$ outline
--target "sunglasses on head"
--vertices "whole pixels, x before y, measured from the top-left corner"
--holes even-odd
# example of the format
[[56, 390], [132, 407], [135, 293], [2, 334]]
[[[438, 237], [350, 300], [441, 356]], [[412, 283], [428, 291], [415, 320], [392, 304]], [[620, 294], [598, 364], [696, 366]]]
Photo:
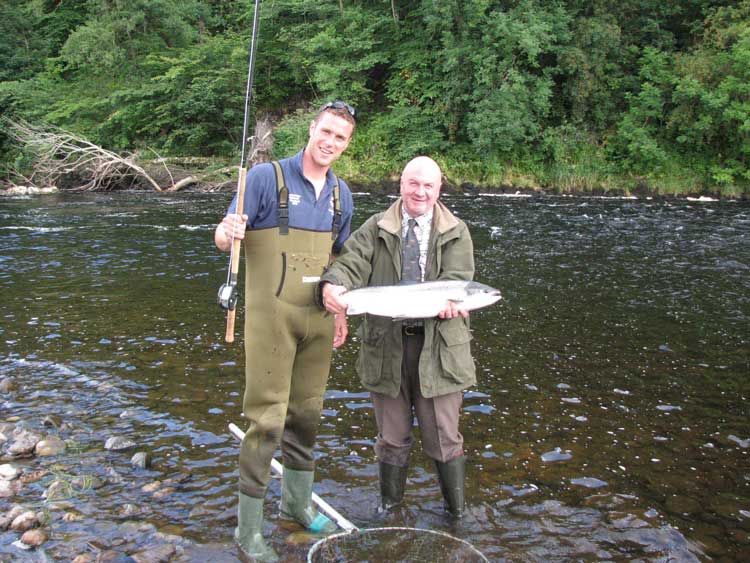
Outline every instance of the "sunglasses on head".
[[319, 113], [331, 108], [336, 109], [346, 109], [352, 118], [356, 118], [356, 111], [354, 107], [342, 101], [331, 101], [326, 103], [320, 108]]

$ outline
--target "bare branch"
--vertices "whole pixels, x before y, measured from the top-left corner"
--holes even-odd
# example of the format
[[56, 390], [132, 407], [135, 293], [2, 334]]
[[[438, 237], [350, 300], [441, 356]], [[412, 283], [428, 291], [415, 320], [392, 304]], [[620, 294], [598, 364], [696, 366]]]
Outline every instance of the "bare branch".
[[56, 185], [61, 178], [67, 175], [74, 175], [80, 178], [82, 183], [74, 189], [78, 191], [109, 190], [115, 186], [130, 181], [135, 177], [140, 177], [150, 184], [156, 191], [163, 191], [158, 183], [140, 166], [135, 161], [132, 155], [121, 156], [72, 133], [50, 125], [36, 125], [23, 121], [6, 120], [8, 132], [11, 139], [35, 157], [35, 173], [45, 185]]

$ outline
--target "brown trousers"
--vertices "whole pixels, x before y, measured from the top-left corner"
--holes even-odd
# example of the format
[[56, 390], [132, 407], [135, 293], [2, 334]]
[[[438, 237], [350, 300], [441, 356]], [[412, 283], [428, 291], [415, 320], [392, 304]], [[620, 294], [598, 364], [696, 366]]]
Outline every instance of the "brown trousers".
[[428, 457], [440, 462], [446, 462], [463, 455], [463, 438], [458, 428], [459, 416], [463, 395], [460, 391], [432, 398], [425, 398], [420, 391], [419, 374], [419, 359], [424, 341], [424, 334], [403, 335], [403, 354], [400, 393], [394, 398], [375, 392], [371, 392], [378, 430], [375, 451], [379, 461], [393, 465], [404, 467], [408, 466], [410, 452], [414, 441], [412, 433], [415, 414], [420, 430], [423, 450]]

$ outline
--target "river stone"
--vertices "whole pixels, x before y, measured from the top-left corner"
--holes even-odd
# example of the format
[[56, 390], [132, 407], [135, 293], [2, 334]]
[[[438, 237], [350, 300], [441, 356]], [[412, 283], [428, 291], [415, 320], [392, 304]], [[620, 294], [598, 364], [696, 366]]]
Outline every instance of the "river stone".
[[18, 477], [20, 470], [15, 466], [11, 464], [4, 464], [0, 466], [0, 480], [10, 481]]
[[37, 514], [32, 511], [26, 511], [15, 518], [11, 524], [10, 529], [17, 532], [23, 532], [39, 526], [40, 524]]
[[149, 453], [145, 452], [136, 452], [131, 459], [131, 464], [135, 467], [144, 469], [150, 467], [151, 463], [151, 457]]
[[0, 432], [0, 445], [1, 445], [8, 441], [8, 439], [6, 435], [1, 431]]
[[54, 415], [47, 415], [43, 420], [43, 426], [49, 427], [60, 428], [62, 425], [62, 420], [60, 416]]
[[37, 444], [42, 439], [42, 435], [35, 433], [22, 428], [14, 430], [14, 437], [13, 442], [8, 449], [8, 453], [13, 456], [16, 457], [31, 455]]
[[58, 437], [54, 436], [50, 436], [36, 444], [35, 448], [35, 452], [37, 456], [45, 457], [58, 455], [64, 452], [66, 448], [65, 442]]
[[48, 539], [47, 532], [43, 529], [39, 528], [26, 531], [21, 538], [21, 542], [31, 547], [38, 547]]
[[5, 378], [0, 381], [0, 393], [8, 393], [15, 389], [15, 381], [11, 378]]
[[13, 482], [5, 480], [0, 480], [0, 498], [9, 498], [16, 494], [17, 490], [18, 490], [17, 485]]
[[123, 437], [116, 436], [108, 438], [105, 444], [105, 449], [110, 450], [117, 451], [126, 450], [134, 447], [137, 445], [133, 441]]
[[83, 554], [79, 555], [73, 559], [71, 563], [94, 563], [95, 559], [95, 555], [86, 553], [88, 554]]
[[68, 498], [71, 496], [71, 486], [68, 482], [60, 480], [54, 480], [45, 491], [42, 496], [49, 501], [60, 500]]
[[167, 563], [175, 553], [176, 550], [174, 545], [168, 544], [164, 544], [158, 546], [150, 547], [133, 555], [132, 558], [138, 563]]

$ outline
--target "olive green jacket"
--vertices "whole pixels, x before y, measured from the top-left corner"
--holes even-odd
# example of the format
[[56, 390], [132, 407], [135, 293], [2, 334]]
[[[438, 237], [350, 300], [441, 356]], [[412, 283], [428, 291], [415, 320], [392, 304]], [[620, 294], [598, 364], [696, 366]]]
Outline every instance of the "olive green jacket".
[[[352, 289], [368, 286], [393, 285], [400, 282], [402, 237], [401, 204], [400, 198], [388, 209], [371, 217], [349, 237], [340, 255], [321, 277], [321, 283], [329, 282]], [[470, 350], [471, 333], [468, 320], [460, 317], [444, 321], [436, 317], [424, 320], [425, 340], [419, 363], [420, 386], [423, 396], [429, 398], [461, 390], [476, 383], [475, 367]], [[357, 362], [357, 370], [365, 389], [394, 397], [398, 395], [401, 381], [402, 345], [402, 323], [389, 318], [366, 314], [357, 332], [361, 345]], [[425, 281], [440, 280], [472, 280], [474, 272], [473, 245], [467, 226], [438, 201], [434, 210], [428, 253], [425, 269]], [[322, 307], [318, 290], [318, 305]]]

